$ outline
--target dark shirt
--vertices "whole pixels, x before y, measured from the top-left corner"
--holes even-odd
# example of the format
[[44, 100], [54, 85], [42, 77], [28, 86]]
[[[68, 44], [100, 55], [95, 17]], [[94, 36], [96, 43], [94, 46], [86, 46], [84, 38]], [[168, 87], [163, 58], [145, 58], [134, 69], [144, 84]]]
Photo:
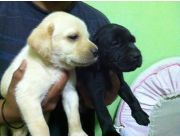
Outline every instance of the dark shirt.
[[[35, 5], [31, 2], [26, 2], [20, 1], [22, 2], [0, 2], [0, 79], [12, 60], [19, 52], [26, 43], [26, 40], [32, 29], [36, 27], [45, 16], [49, 14], [48, 12], [44, 11]], [[76, 16], [82, 19], [86, 24], [90, 33], [92, 39], [98, 28], [105, 24], [109, 23], [108, 19], [100, 12], [95, 9], [92, 7], [82, 2], [75, 2], [73, 6], [70, 10], [66, 11], [67, 12]], [[62, 126], [62, 123], [58, 122], [55, 118], [60, 117], [60, 112], [52, 114], [55, 117], [53, 117], [50, 128], [51, 132], [51, 135], [62, 135], [64, 134], [60, 132], [60, 128], [57, 126]]]
[[[0, 2], [0, 77], [1, 79], [2, 75], [9, 64], [12, 60], [19, 52], [26, 43], [26, 40], [32, 29], [36, 27], [45, 16], [49, 14], [48, 12], [42, 10], [36, 6], [31, 2], [26, 2], [20, 1], [22, 2]], [[80, 18], [85, 21], [86, 24], [91, 35], [92, 36], [93, 36], [98, 28], [108, 22], [107, 18], [100, 12], [96, 10], [88, 5], [82, 2], [75, 2], [74, 6], [68, 11], [66, 11]]]

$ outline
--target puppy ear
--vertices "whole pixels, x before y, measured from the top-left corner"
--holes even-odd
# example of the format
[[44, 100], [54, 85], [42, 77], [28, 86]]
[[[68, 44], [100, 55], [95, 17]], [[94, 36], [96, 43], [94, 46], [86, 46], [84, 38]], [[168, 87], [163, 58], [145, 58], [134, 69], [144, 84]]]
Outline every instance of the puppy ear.
[[105, 35], [105, 33], [103, 33], [103, 29], [101, 28], [98, 30], [97, 30], [92, 39], [93, 42], [98, 46], [99, 46], [99, 40], [103, 38], [101, 37]]
[[99, 38], [98, 33], [94, 33], [96, 34], [92, 37], [92, 42], [97, 44], [98, 42], [98, 36]]
[[54, 25], [52, 24], [43, 24], [43, 23], [38, 26], [38, 27], [34, 29], [28, 38], [27, 42], [30, 47], [41, 56], [45, 59], [49, 59], [50, 55], [51, 55], [52, 47], [52, 36], [54, 29]]

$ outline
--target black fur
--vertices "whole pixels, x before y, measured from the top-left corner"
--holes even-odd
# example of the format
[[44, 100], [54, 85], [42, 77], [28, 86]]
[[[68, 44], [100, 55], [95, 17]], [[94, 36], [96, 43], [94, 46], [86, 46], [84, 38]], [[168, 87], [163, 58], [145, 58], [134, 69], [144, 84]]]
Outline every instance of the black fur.
[[138, 124], [147, 126], [149, 122], [148, 116], [142, 109], [138, 101], [131, 91], [129, 86], [124, 80], [123, 76], [123, 72], [127, 72], [132, 71], [141, 66], [142, 62], [142, 58], [141, 53], [134, 43], [136, 42], [135, 38], [125, 27], [115, 24], [109, 24], [104, 26], [99, 30], [95, 36], [94, 43], [98, 46], [99, 52], [99, 59], [97, 63], [89, 67], [81, 69], [81, 76], [78, 76], [87, 88], [87, 93], [90, 97], [93, 103], [102, 131], [102, 135], [118, 135], [114, 127], [113, 126], [113, 122], [104, 102], [104, 93], [107, 89], [111, 88], [111, 82], [109, 76], [109, 72], [110, 70], [114, 71], [117, 75], [119, 79], [120, 83], [119, 96], [128, 104], [132, 111], [132, 115], [135, 119]]

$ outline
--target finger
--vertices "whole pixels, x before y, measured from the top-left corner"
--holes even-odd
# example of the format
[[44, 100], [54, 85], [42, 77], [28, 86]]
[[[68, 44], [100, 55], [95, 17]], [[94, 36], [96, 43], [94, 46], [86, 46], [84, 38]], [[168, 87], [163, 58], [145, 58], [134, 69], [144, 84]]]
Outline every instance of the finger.
[[57, 81], [50, 89], [46, 97], [42, 102], [42, 106], [45, 107], [46, 107], [46, 106], [48, 102], [53, 102], [51, 101], [55, 102], [59, 100], [59, 96], [65, 85], [69, 77], [69, 74], [67, 72], [63, 72], [65, 73], [62, 73], [60, 80]]
[[10, 88], [14, 88], [16, 85], [22, 78], [24, 74], [25, 70], [27, 66], [27, 64], [26, 60], [23, 60], [21, 64], [18, 68], [13, 74], [13, 75], [10, 86], [12, 87]]
[[51, 88], [48, 93], [48, 99], [50, 99], [56, 96], [59, 96], [61, 90], [62, 91], [63, 90], [66, 83], [67, 82], [69, 77], [67, 73], [62, 73], [61, 77]]
[[27, 61], [24, 59], [18, 69], [24, 72], [27, 65]]
[[67, 73], [62, 73], [61, 77], [55, 84], [52, 88], [52, 90], [63, 90], [65, 85], [68, 80], [69, 77]]

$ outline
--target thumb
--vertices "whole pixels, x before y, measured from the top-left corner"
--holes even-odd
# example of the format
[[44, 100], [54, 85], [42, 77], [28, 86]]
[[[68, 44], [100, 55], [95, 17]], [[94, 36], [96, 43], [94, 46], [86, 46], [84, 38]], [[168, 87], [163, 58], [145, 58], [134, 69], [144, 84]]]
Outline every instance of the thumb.
[[13, 88], [14, 89], [17, 84], [22, 78], [24, 75], [25, 70], [27, 66], [27, 64], [26, 60], [23, 60], [19, 67], [18, 68], [13, 74], [10, 86], [10, 88]]
[[65, 73], [62, 73], [61, 77], [50, 89], [45, 99], [43, 100], [42, 105], [44, 105], [49, 102], [53, 100], [55, 101], [56, 99], [57, 101], [61, 92], [64, 88], [64, 87], [67, 82], [69, 78], [69, 74], [67, 72], [63, 72]]

